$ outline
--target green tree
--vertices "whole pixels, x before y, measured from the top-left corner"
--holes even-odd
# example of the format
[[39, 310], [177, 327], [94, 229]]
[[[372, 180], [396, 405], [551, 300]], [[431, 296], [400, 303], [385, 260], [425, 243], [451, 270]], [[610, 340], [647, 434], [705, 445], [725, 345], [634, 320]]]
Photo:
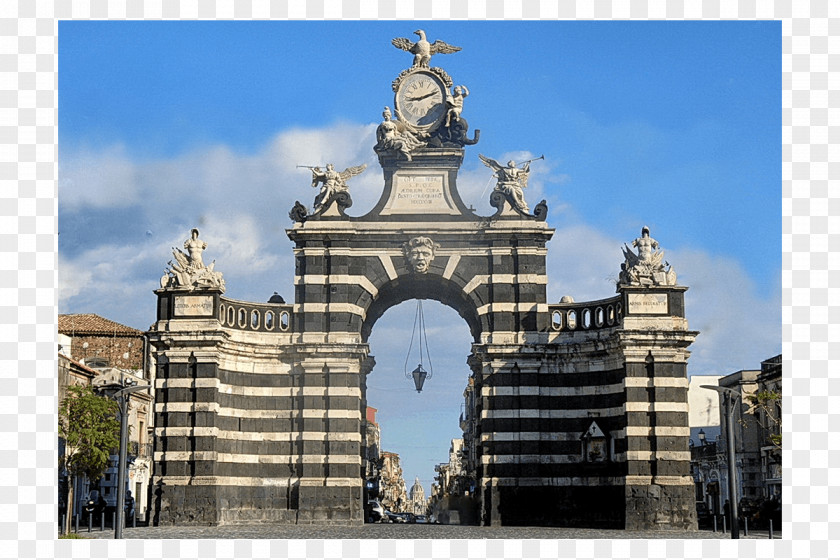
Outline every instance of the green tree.
[[[119, 448], [119, 439], [120, 423], [117, 416], [118, 406], [115, 401], [98, 395], [89, 386], [72, 386], [67, 388], [67, 393], [59, 408], [59, 436], [65, 440], [65, 452], [62, 465], [66, 470], [71, 481], [77, 476], [84, 474], [91, 481], [99, 480], [107, 468], [112, 451]], [[73, 482], [68, 485], [68, 512], [72, 512], [73, 496]], [[68, 513], [65, 531], [69, 532], [71, 517]]]
[[770, 443], [781, 451], [782, 442], [781, 427], [782, 420], [781, 407], [781, 402], [782, 396], [780, 391], [770, 390], [764, 390], [744, 396], [751, 406], [748, 412], [755, 414], [759, 423], [766, 431]]

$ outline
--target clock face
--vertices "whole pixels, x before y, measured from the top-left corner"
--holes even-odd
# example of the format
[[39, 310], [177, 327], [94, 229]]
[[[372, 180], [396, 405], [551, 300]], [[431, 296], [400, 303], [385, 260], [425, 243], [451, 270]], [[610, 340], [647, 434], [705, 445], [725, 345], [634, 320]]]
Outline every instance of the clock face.
[[421, 71], [410, 74], [400, 84], [395, 99], [395, 105], [399, 112], [402, 119], [413, 126], [420, 128], [427, 128], [441, 121], [445, 113], [446, 107], [445, 101], [446, 89], [440, 80], [431, 73]]

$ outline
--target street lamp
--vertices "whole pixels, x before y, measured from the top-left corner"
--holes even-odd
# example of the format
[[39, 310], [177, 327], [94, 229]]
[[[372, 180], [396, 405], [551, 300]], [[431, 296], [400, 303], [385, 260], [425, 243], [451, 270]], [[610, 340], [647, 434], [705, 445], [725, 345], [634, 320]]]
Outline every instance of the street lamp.
[[701, 385], [702, 388], [713, 390], [725, 397], [724, 401], [727, 426], [727, 455], [729, 486], [730, 504], [731, 539], [739, 539], [739, 525], [737, 513], [737, 498], [735, 457], [734, 432], [734, 406], [729, 400], [734, 397], [736, 403], [740, 398], [740, 394], [736, 391], [730, 388], [710, 385]]
[[415, 387], [418, 393], [422, 392], [423, 385], [425, 381], [428, 376], [428, 372], [424, 371], [422, 364], [419, 364], [417, 368], [411, 372], [411, 376], [414, 381]]
[[705, 431], [701, 429], [698, 433], [698, 437], [700, 441], [701, 445], [701, 447], [705, 445], [706, 441], [706, 436]]
[[151, 388], [151, 385], [137, 385], [135, 381], [128, 380], [123, 385], [113, 384], [106, 387], [111, 390], [118, 389], [110, 397], [118, 403], [120, 414], [120, 442], [118, 468], [117, 495], [115, 530], [115, 539], [121, 539], [125, 517], [124, 507], [125, 503], [125, 486], [128, 428], [127, 424], [128, 416], [128, 405], [131, 393]]

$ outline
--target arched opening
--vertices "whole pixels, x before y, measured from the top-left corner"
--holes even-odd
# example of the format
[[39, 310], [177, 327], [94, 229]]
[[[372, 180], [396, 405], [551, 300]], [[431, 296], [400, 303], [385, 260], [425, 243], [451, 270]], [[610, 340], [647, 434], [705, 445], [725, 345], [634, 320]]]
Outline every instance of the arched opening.
[[427, 364], [424, 353], [424, 367], [434, 372], [419, 394], [415, 389], [413, 381], [405, 377], [405, 372], [416, 368], [419, 357], [415, 332], [413, 352], [407, 355], [414, 328], [417, 300], [411, 298], [379, 311], [375, 324], [367, 323], [368, 343], [376, 364], [366, 379], [366, 405], [374, 409], [379, 436], [379, 453], [387, 458], [365, 474], [377, 478], [376, 468], [386, 469], [393, 460], [393, 454], [398, 456], [406, 493], [403, 499], [408, 502], [398, 506], [393, 503], [394, 496], [380, 476], [372, 493], [388, 510], [411, 511], [410, 492], [417, 478], [427, 501], [438, 474], [435, 466], [450, 463], [450, 449], [453, 439], [460, 440], [464, 438], [463, 422], [465, 418], [465, 391], [470, 385], [470, 369], [466, 362], [474, 341], [471, 329], [455, 309], [431, 299], [422, 300], [431, 364]]
[[370, 336], [373, 325], [387, 310], [405, 301], [413, 299], [430, 300], [438, 301], [455, 310], [467, 323], [473, 342], [479, 342], [482, 329], [482, 322], [477, 310], [477, 303], [454, 282], [437, 275], [422, 275], [418, 274], [395, 279], [379, 288], [378, 294], [368, 308], [361, 330], [362, 340], [366, 343]]

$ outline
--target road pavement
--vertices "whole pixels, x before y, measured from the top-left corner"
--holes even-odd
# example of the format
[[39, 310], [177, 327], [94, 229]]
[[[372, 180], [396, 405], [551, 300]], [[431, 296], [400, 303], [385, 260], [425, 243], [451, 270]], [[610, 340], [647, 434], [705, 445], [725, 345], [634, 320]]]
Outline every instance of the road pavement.
[[[429, 524], [366, 524], [355, 526], [333, 525], [241, 525], [217, 527], [128, 527], [123, 530], [124, 539], [271, 539], [322, 540], [345, 539], [442, 539], [449, 540], [472, 539], [513, 539], [517, 540], [546, 539], [711, 539], [729, 540], [729, 533], [702, 531], [636, 531], [566, 528], [538, 527], [483, 527]], [[88, 533], [86, 528], [80, 528], [79, 536], [83, 538], [100, 539], [114, 539], [114, 530], [101, 531], [97, 528]], [[741, 539], [768, 539], [770, 534], [765, 530], [751, 533]], [[781, 539], [781, 533], [777, 532], [774, 538]]]

